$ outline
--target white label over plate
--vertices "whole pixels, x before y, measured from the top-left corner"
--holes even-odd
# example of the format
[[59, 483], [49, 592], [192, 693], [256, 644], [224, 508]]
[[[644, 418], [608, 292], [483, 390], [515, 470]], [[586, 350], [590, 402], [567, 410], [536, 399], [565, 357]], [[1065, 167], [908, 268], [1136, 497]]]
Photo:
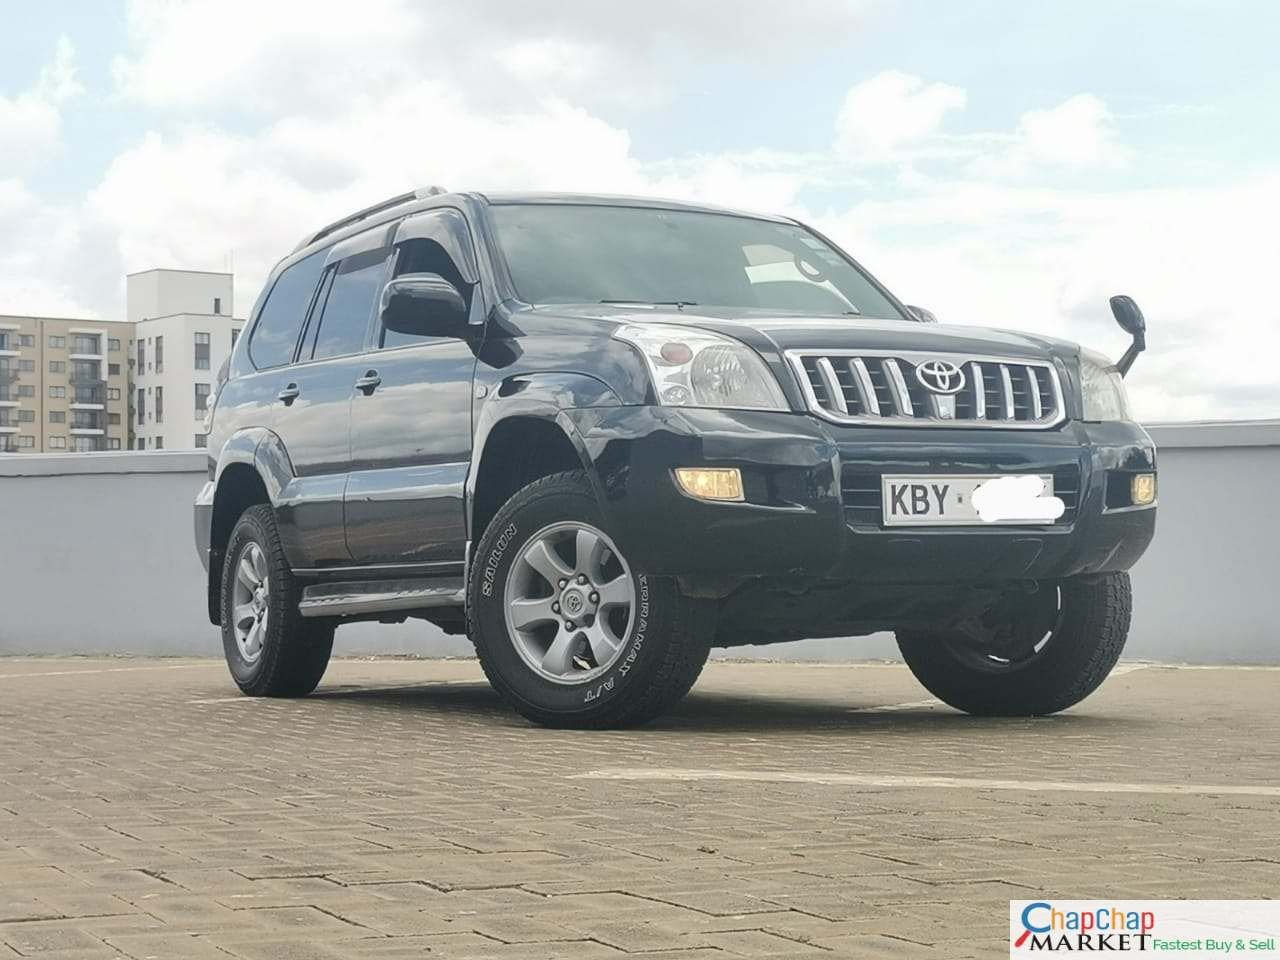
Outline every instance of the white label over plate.
[[882, 515], [885, 526], [991, 525], [996, 524], [1051, 524], [1064, 512], [1065, 504], [1053, 494], [1053, 476], [1031, 474], [1015, 475], [984, 474], [980, 475], [917, 475], [882, 476]]

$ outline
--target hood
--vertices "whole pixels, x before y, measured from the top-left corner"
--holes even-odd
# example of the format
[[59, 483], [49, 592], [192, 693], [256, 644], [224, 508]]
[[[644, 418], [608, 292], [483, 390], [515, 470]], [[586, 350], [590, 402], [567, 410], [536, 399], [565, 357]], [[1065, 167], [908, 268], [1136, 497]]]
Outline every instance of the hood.
[[1075, 354], [1079, 348], [1070, 342], [1033, 334], [973, 326], [929, 324], [912, 321], [849, 317], [778, 315], [760, 310], [695, 307], [679, 310], [672, 307], [600, 304], [596, 305], [560, 305], [539, 307], [537, 311], [625, 324], [663, 323], [713, 331], [743, 341], [771, 360], [785, 350], [847, 349], [932, 351], [1036, 359]]

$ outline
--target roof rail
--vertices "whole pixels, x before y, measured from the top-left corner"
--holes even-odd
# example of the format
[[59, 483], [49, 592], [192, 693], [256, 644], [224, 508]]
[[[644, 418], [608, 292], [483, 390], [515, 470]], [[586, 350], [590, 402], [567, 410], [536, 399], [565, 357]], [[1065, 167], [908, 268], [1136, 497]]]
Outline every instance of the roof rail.
[[308, 235], [299, 243], [294, 252], [300, 250], [341, 229], [400, 205], [442, 194], [447, 192], [442, 186], [432, 185], [398, 195], [342, 218], [327, 225], [316, 232]]

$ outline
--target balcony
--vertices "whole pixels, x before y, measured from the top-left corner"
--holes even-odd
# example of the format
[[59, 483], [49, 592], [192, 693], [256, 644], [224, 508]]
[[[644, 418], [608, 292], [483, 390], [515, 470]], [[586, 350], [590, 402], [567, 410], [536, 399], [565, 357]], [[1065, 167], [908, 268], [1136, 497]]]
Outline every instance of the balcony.
[[70, 406], [71, 410], [100, 410], [105, 409], [106, 390], [104, 381], [83, 379], [78, 381], [72, 378], [73, 389]]

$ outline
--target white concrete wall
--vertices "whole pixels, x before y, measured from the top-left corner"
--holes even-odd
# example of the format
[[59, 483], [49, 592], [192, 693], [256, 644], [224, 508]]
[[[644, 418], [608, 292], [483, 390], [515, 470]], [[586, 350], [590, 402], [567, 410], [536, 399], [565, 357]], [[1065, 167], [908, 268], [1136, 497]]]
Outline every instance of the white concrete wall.
[[215, 297], [220, 300], [220, 313], [228, 317], [233, 316], [233, 275], [229, 273], [163, 269], [155, 269], [129, 275], [126, 279], [127, 320], [134, 322], [176, 314], [213, 314]]
[[[167, 452], [0, 457], [0, 529], [6, 532], [0, 552], [0, 654], [83, 653], [219, 654], [219, 634], [204, 618], [203, 572], [193, 549], [191, 501], [205, 478], [204, 455]], [[1263, 424], [1166, 426], [1150, 428], [1160, 448], [1160, 511], [1155, 542], [1133, 571], [1136, 613], [1126, 656], [1177, 662], [1280, 663], [1275, 573], [1280, 569], [1280, 504], [1266, 484], [1280, 476], [1280, 421]], [[403, 625], [353, 624], [339, 630], [336, 652], [466, 655], [470, 648], [464, 639], [445, 637], [427, 623], [412, 621]], [[761, 648], [735, 648], [728, 655], [842, 660], [894, 656], [891, 639], [879, 638], [813, 641]]]

